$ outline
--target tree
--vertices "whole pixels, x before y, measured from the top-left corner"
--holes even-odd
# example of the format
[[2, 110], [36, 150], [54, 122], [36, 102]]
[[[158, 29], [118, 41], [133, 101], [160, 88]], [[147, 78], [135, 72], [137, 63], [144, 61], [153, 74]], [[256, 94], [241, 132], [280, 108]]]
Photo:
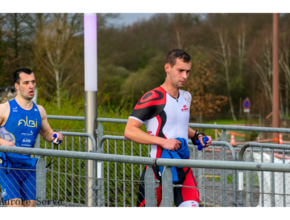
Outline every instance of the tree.
[[228, 98], [231, 112], [233, 120], [236, 121], [236, 117], [234, 111], [234, 109], [232, 101], [232, 97], [230, 91], [230, 86], [229, 69], [231, 61], [231, 52], [227, 37], [227, 35], [226, 31], [222, 28], [218, 28], [217, 31], [217, 33], [220, 45], [220, 49], [219, 51], [215, 51], [217, 55], [216, 54], [215, 58], [223, 67], [225, 75], [226, 81]]
[[289, 112], [289, 94], [290, 74], [290, 43], [288, 27], [284, 28], [286, 29], [282, 29], [282, 34], [279, 36], [281, 37], [279, 55], [279, 62], [280, 66], [284, 72], [285, 76], [285, 114], [286, 118], [288, 118]]
[[[44, 84], [55, 92], [58, 108], [61, 108], [61, 93], [67, 85], [70, 79], [78, 73], [80, 66], [76, 63], [70, 62], [73, 55], [76, 51], [77, 45], [74, 35], [82, 30], [83, 18], [82, 14], [50, 14], [47, 20], [43, 20], [43, 16], [38, 16], [38, 26], [35, 39], [34, 55], [36, 60], [42, 66], [37, 68], [45, 79], [43, 80]], [[43, 89], [42, 91], [47, 97], [53, 98], [54, 94], [49, 92], [49, 90]], [[50, 77], [54, 80], [49, 80]]]
[[259, 76], [264, 88], [264, 92], [266, 99], [270, 104], [269, 109], [271, 109], [272, 103], [272, 51], [272, 42], [271, 38], [268, 33], [262, 40], [261, 39], [257, 46], [256, 58], [253, 59], [254, 63], [254, 69]]
[[[242, 82], [244, 67], [245, 64], [247, 60], [246, 43], [246, 33], [245, 26], [244, 22], [242, 22], [236, 34], [237, 44], [238, 62], [239, 78], [240, 82]], [[242, 109], [242, 98], [240, 95], [239, 107], [240, 111], [240, 115], [241, 115]], [[239, 85], [239, 92], [241, 96], [242, 90], [241, 85]]]
[[191, 93], [192, 97], [192, 101], [190, 111], [191, 116], [198, 116], [203, 115], [210, 119], [212, 117], [223, 109], [221, 108], [226, 105], [229, 99], [225, 96], [217, 94], [212, 90], [212, 85], [214, 85], [216, 81], [216, 72], [215, 68], [211, 64], [211, 60], [208, 59], [205, 54], [200, 51], [196, 51], [196, 49], [192, 49], [191, 53], [196, 55], [192, 59], [192, 65], [191, 72], [186, 84], [185, 90]]

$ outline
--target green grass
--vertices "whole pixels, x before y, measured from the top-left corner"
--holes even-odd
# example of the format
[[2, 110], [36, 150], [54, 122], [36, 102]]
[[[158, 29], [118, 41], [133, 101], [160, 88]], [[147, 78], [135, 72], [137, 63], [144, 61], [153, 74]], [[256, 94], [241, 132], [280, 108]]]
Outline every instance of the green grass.
[[[215, 182], [219, 182], [221, 181], [221, 177], [217, 175], [213, 178], [214, 177], [206, 177], [207, 181], [213, 181], [215, 178]], [[259, 181], [258, 176], [259, 175], [255, 174], [253, 176], [253, 185], [255, 186], [259, 186]], [[228, 184], [232, 184], [233, 183], [232, 176], [233, 175], [228, 175], [227, 178], [227, 182]], [[246, 184], [246, 174], [244, 173], [243, 178], [243, 182], [245, 186]]]

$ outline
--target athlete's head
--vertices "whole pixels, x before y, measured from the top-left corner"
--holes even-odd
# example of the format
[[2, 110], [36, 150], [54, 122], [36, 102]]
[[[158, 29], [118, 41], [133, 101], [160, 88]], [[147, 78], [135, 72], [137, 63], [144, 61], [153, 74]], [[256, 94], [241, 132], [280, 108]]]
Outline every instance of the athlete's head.
[[185, 52], [179, 49], [174, 49], [168, 53], [165, 64], [165, 71], [167, 74], [166, 80], [170, 82], [173, 86], [179, 89], [183, 87], [185, 87], [184, 86], [189, 75], [189, 73], [191, 69], [191, 57]]
[[172, 68], [176, 63], [176, 60], [177, 58], [182, 60], [183, 62], [187, 63], [191, 62], [191, 57], [187, 53], [182, 50], [178, 49], [174, 49], [170, 51], [167, 55], [166, 59], [165, 64], [168, 63], [169, 63]]
[[26, 68], [20, 68], [14, 72], [14, 84], [15, 88], [17, 91], [17, 95], [19, 95], [23, 98], [27, 100], [31, 100], [34, 96], [35, 82], [35, 78], [34, 74], [30, 69]]

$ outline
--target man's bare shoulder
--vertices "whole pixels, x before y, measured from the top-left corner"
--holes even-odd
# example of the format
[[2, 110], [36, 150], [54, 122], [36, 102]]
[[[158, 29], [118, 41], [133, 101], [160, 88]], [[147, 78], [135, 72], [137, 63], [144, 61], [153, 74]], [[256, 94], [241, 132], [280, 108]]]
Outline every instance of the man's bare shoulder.
[[47, 117], [46, 111], [45, 110], [43, 106], [39, 105], [37, 105], [38, 109], [42, 119]]
[[10, 112], [10, 107], [8, 102], [4, 102], [6, 103], [0, 104], [0, 125], [1, 127], [4, 123], [5, 124]]
[[[2, 104], [0, 104], [0, 113], [2, 114], [10, 110], [9, 102], [8, 101]], [[0, 116], [1, 118], [1, 114]]]

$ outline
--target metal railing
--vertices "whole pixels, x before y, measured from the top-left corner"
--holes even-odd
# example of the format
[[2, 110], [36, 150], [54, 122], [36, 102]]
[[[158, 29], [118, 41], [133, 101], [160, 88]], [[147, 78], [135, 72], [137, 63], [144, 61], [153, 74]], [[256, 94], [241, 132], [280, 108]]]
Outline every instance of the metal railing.
[[[96, 184], [87, 181], [89, 177], [94, 179], [98, 176], [97, 170], [97, 166], [95, 161], [93, 161], [93, 165], [94, 169], [92, 173], [88, 173], [88, 161], [79, 159], [77, 160], [70, 158], [61, 158], [45, 157], [45, 164], [48, 164], [49, 161], [57, 161], [57, 165], [53, 162], [49, 168], [49, 174], [47, 177], [47, 185], [50, 186], [47, 190], [47, 196], [50, 200], [63, 198], [65, 203], [69, 202], [73, 204], [77, 202], [80, 206], [82, 202], [81, 200], [84, 200], [89, 203], [92, 203], [92, 199], [94, 199], [96, 189], [91, 186]], [[69, 132], [59, 131], [64, 135], [63, 143], [55, 146], [54, 144], [46, 141], [38, 135], [36, 142], [35, 148], [48, 149], [55, 149], [59, 150], [72, 151], [87, 152], [87, 144], [88, 138], [92, 143], [93, 149], [96, 150], [97, 146], [96, 142], [94, 138], [91, 134], [87, 133]], [[72, 189], [72, 195], [68, 197], [66, 189], [69, 184]], [[86, 198], [82, 198], [81, 194], [87, 189], [88, 188], [91, 190], [86, 194]], [[85, 183], [85, 189], [81, 186]], [[61, 188], [63, 183], [63, 189]]]
[[[250, 131], [265, 132], [290, 133], [290, 129], [284, 128], [261, 127], [243, 126], [221, 125], [215, 125], [195, 123], [190, 123], [189, 126], [195, 128], [222, 129], [220, 141], [226, 141], [226, 130], [233, 130]], [[194, 169], [194, 173], [197, 177], [198, 181], [203, 188], [201, 188], [201, 197], [205, 198], [206, 190], [204, 190], [208, 182], [206, 176], [209, 176], [208, 170], [204, 169]], [[247, 193], [246, 196], [247, 197], [246, 201], [251, 200], [251, 203], [245, 202], [254, 206], [253, 199], [253, 189], [255, 188], [254, 183], [254, 179], [257, 174], [253, 174], [253, 172], [246, 172], [246, 187], [249, 192], [249, 185], [251, 189], [251, 193]], [[98, 141], [103, 137], [103, 128], [102, 123], [106, 122], [113, 123], [125, 123], [129, 120], [125, 119], [98, 118], [99, 125], [96, 131], [98, 134]], [[227, 182], [228, 177], [232, 178], [232, 181], [237, 181], [237, 175], [238, 177], [236, 170], [231, 176], [228, 171], [222, 170], [220, 172], [220, 181], [223, 187], [223, 195], [227, 192], [226, 188], [229, 184], [223, 184]], [[196, 159], [205, 159], [209, 158], [209, 152], [207, 151], [197, 152], [196, 148], [192, 148], [192, 158]], [[81, 120], [84, 120], [84, 117], [64, 116], [48, 116], [49, 119]], [[228, 160], [227, 156], [222, 146], [219, 153], [221, 155], [220, 160]], [[218, 153], [218, 147], [214, 146], [211, 152], [212, 159], [216, 157]], [[239, 203], [235, 205], [243, 205], [243, 198], [239, 196], [240, 201], [235, 201], [233, 194], [233, 203]], [[218, 171], [212, 169], [213, 183], [215, 186], [215, 177]], [[136, 152], [132, 148], [136, 149], [136, 144], [131, 142], [131, 149], [127, 152]], [[145, 146], [139, 144], [139, 153], [143, 154]], [[135, 177], [132, 171], [131, 172], [131, 181], [135, 181], [139, 177]], [[117, 154], [119, 147], [114, 146], [115, 152], [110, 152]], [[149, 150], [145, 149], [148, 155], [151, 147], [147, 146]], [[236, 147], [234, 151], [239, 151], [240, 147]], [[142, 165], [140, 165], [140, 176], [142, 171]], [[128, 168], [123, 165], [123, 169], [126, 169], [128, 173]], [[249, 160], [253, 161], [253, 156], [251, 155]], [[275, 152], [279, 152], [283, 153], [283, 151], [274, 150]], [[109, 149], [109, 142], [107, 142], [107, 147]], [[102, 170], [102, 176], [104, 175], [104, 170]], [[256, 151], [256, 150], [251, 149], [251, 152]], [[131, 165], [131, 169], [133, 169], [133, 165]], [[104, 164], [102, 162], [102, 169]], [[263, 171], [261, 174], [263, 178]], [[126, 150], [122, 153], [125, 154]], [[124, 148], [126, 149], [126, 143]], [[115, 163], [115, 169], [117, 168]], [[250, 178], [250, 184], [248, 183]], [[223, 198], [223, 204], [225, 201]], [[213, 192], [213, 197], [215, 195]], [[107, 153], [109, 150], [107, 149]], [[271, 187], [273, 188], [273, 184]], [[263, 206], [263, 199], [262, 204]], [[116, 140], [115, 143], [116, 146]]]
[[[148, 156], [150, 152], [150, 146], [138, 144], [128, 140], [121, 136], [114, 136], [108, 135], [102, 136], [99, 133], [99, 141], [98, 145], [100, 146], [98, 153], [115, 154], [138, 156]], [[197, 169], [193, 169], [193, 174], [195, 175], [200, 186], [200, 196], [205, 202], [207, 192], [206, 188], [207, 182], [205, 176], [211, 175], [215, 178], [216, 175], [220, 176], [220, 181], [213, 186], [222, 189], [221, 201], [223, 206], [227, 206], [228, 194], [227, 187], [228, 189], [227, 181], [229, 174], [235, 184], [231, 185], [233, 192], [237, 190], [237, 176], [236, 171], [217, 170], [213, 169], [214, 170]], [[109, 177], [117, 179], [117, 176], [123, 179], [123, 190], [124, 196], [130, 193], [133, 201], [134, 194], [136, 194], [136, 186], [131, 185], [131, 190], [125, 188], [125, 181], [138, 182], [143, 170], [142, 164], [138, 167], [131, 165], [131, 167], [125, 165], [115, 163], [113, 167], [107, 162], [101, 162], [102, 178], [105, 178], [105, 169], [108, 180]], [[215, 160], [219, 155], [218, 159], [225, 161], [226, 160], [236, 160], [236, 156], [234, 148], [228, 142], [222, 141], [213, 141], [211, 146], [205, 150], [201, 151], [197, 151], [196, 147], [190, 144], [189, 146], [191, 154], [191, 159]], [[113, 186], [111, 186], [108, 181], [106, 184], [107, 192], [106, 191], [107, 197], [113, 191], [117, 198], [117, 183]], [[236, 193], [232, 193], [232, 200], [236, 202]], [[113, 172], [115, 176], [111, 176]], [[106, 194], [102, 191], [102, 195]], [[104, 141], [106, 145], [104, 148]], [[105, 187], [99, 186], [103, 189]], [[111, 139], [114, 143], [110, 142]], [[215, 197], [214, 193], [213, 197]]]
[[[254, 195], [255, 188], [254, 183], [254, 179], [258, 179], [258, 184], [256, 183], [259, 187], [260, 192], [259, 205], [263, 207], [264, 206], [275, 206], [275, 201], [279, 200], [275, 197], [275, 193], [280, 192], [282, 195], [290, 192], [290, 188], [286, 184], [286, 179], [290, 180], [290, 175], [286, 173], [280, 174], [282, 173], [269, 172], [263, 173], [265, 172], [256, 173], [252, 171], [250, 172], [246, 171], [246, 198], [245, 202], [253, 206]], [[241, 148], [238, 155], [239, 160], [274, 163], [286, 163], [286, 157], [288, 157], [288, 164], [290, 157], [290, 145], [272, 144], [250, 142], [244, 144]], [[281, 203], [282, 206], [290, 205], [290, 200], [286, 201], [284, 196]], [[264, 197], [265, 193], [269, 193], [270, 196], [266, 198]], [[275, 158], [275, 156], [281, 158], [279, 159]], [[246, 155], [246, 158], [243, 156]]]
[[[165, 167], [164, 175], [162, 177], [163, 187], [162, 191], [163, 199], [162, 206], [172, 206], [173, 204], [172, 196], [173, 186], [171, 181], [172, 177], [169, 168], [173, 166], [178, 167], [176, 166], [199, 168], [221, 169], [238, 170], [268, 171], [277, 172], [289, 172], [290, 168], [290, 164], [255, 163], [255, 162], [225, 161], [192, 160], [161, 159], [155, 159], [144, 157], [117, 155], [106, 154], [91, 152], [76, 152], [60, 150], [34, 149], [5, 146], [0, 146], [0, 152], [5, 152], [29, 154], [43, 156], [47, 156], [69, 158], [102, 161], [118, 162], [122, 163], [139, 164], [150, 166], [156, 165]], [[156, 186], [154, 176], [149, 173], [145, 177], [145, 186], [148, 193], [145, 192], [146, 204], [147, 207], [156, 205], [155, 190], [151, 190]], [[45, 176], [46, 172], [44, 160], [42, 163], [38, 163], [36, 183], [37, 181], [37, 197], [45, 198], [46, 180]], [[95, 199], [93, 205], [94, 206], [98, 205]], [[105, 204], [102, 201], [100, 205]], [[67, 203], [63, 205], [72, 205]], [[87, 203], [83, 205], [90, 206]], [[289, 195], [283, 195], [285, 196], [289, 197]]]

